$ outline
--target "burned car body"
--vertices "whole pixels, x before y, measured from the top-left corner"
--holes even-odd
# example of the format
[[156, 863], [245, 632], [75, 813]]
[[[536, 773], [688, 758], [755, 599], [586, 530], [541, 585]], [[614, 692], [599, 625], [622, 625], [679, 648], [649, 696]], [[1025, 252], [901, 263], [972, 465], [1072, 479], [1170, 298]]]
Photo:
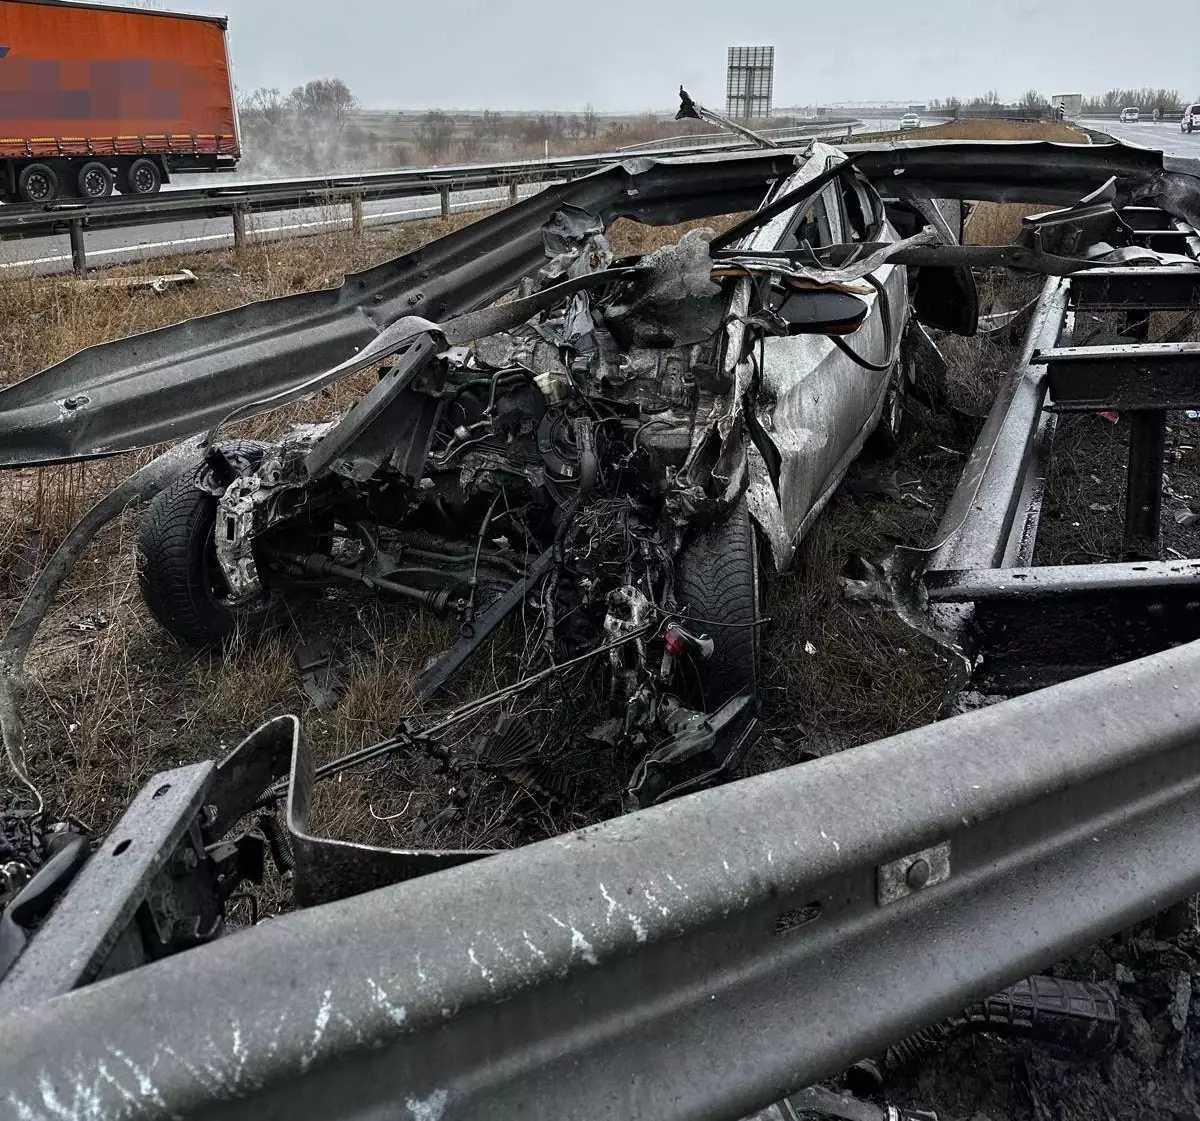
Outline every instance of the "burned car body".
[[[800, 538], [884, 414], [895, 424], [905, 389], [900, 353], [910, 317], [906, 268], [875, 259], [899, 240], [872, 185], [837, 150], [817, 143], [769, 193], [758, 214], [715, 241], [701, 229], [638, 260], [614, 260], [599, 219], [578, 208], [561, 207], [543, 230], [547, 261], [508, 301], [442, 324], [405, 316], [349, 362], [355, 369], [386, 362], [376, 385], [335, 423], [305, 426], [275, 445], [222, 444], [214, 429], [205, 461], [155, 498], [142, 522], [140, 576], [147, 604], [175, 638], [193, 645], [219, 644], [233, 628], [238, 607], [290, 584], [355, 583], [458, 620], [462, 638], [418, 683], [423, 694], [439, 687], [527, 596], [541, 609], [543, 655], [550, 666], [606, 641], [638, 640], [611, 660], [621, 749], [635, 763], [628, 794], [634, 807], [713, 779], [729, 768], [754, 730], [759, 614], [755, 523], [764, 531], [777, 567], [785, 569]], [[835, 245], [850, 247], [834, 285], [813, 278], [828, 266], [817, 255]]]
[[[159, 1117], [203, 1110], [213, 1100], [323, 1091], [331, 1114], [359, 1094], [394, 1113], [398, 1098], [460, 1117], [479, 1079], [436, 1064], [471, 1057], [496, 1080], [475, 1093], [482, 1114], [507, 1092], [514, 1116], [530, 1116], [530, 1099], [502, 1048], [538, 1045], [519, 1058], [553, 1084], [543, 1113], [558, 1116], [585, 1063], [546, 1065], [567, 1039], [625, 1045], [630, 1074], [607, 1052], [593, 1056], [598, 1111], [643, 1076], [650, 1047], [694, 1056], [649, 1111], [712, 1115], [731, 1078], [714, 1053], [754, 1055], [737, 1066], [758, 1076], [740, 1109], [837, 1070], [884, 1039], [879, 1006], [900, 975], [918, 982], [894, 1002], [887, 1033], [953, 1012], [951, 987], [993, 991], [999, 961], [1014, 971], [1099, 919], [1079, 919], [1080, 868], [1111, 889], [1142, 888], [1147, 911], [1184, 892], [1191, 811], [1175, 789], [1177, 774], [1194, 775], [1194, 738], [1179, 732], [1135, 809], [1137, 829], [1109, 828], [1147, 746], [1119, 754], [1120, 736], [1181, 707], [1174, 691], [1197, 655], [1190, 649], [1006, 711], [1003, 707], [766, 776], [504, 854], [386, 850], [313, 836], [306, 817], [313, 783], [338, 772], [311, 759], [294, 716], [267, 723], [225, 760], [156, 776], [76, 877], [80, 845], [68, 830], [29, 883], [42, 908], [17, 895], [10, 914], [34, 936], [0, 989], [0, 1007], [19, 1009], [33, 1042], [10, 1063], [21, 1098], [60, 1116], [62, 1101], [142, 1106]], [[849, 213], [839, 216], [842, 241], [814, 253], [767, 238], [772, 205], [820, 230], [809, 196], [863, 181], [815, 174], [773, 187], [757, 218], [725, 241], [694, 239], [643, 262], [609, 260], [589, 208], [523, 209], [522, 275], [550, 269], [500, 304], [490, 278], [426, 317], [362, 313], [382, 291], [355, 277], [341, 294], [337, 349], [296, 312], [319, 301], [277, 304], [252, 344], [229, 328], [248, 313], [194, 323], [168, 397], [138, 396], [154, 354], [180, 342], [172, 330], [87, 353], [0, 395], [8, 461], [84, 458], [209, 429], [138, 473], [90, 513], [39, 581], [0, 645], [0, 720], [11, 752], [10, 681], [78, 544], [132, 502], [150, 500], [208, 530], [187, 559], [208, 612], [285, 581], [346, 579], [458, 617], [468, 648], [515, 599], [542, 605], [551, 673], [579, 642], [551, 587], [585, 599], [639, 752], [628, 780], [631, 808], [713, 780], [750, 726], [745, 689], [715, 711], [691, 680], [734, 647], [733, 666], [754, 666], [753, 516], [781, 567], [847, 460], [907, 388], [922, 334], [883, 294], [963, 288], [943, 265], [1011, 260], [1047, 272], [1093, 268], [1050, 216], [1036, 222], [1031, 256], [900, 238], [879, 223], [856, 243]], [[876, 152], [869, 181], [908, 184], [893, 217], [916, 219], [923, 197], [1070, 199], [1119, 172], [1116, 202], [1144, 190], [1195, 216], [1196, 182], [1155, 167], [1148, 153], [1041, 151], [1045, 159], [939, 149]], [[219, 420], [383, 363], [381, 379], [345, 417], [267, 446], [222, 438]], [[211, 948], [238, 879], [257, 875], [268, 851], [291, 873], [299, 905], [360, 897], [276, 920]], [[850, 1043], [798, 1068], [794, 993], [840, 982], [852, 992], [809, 1033], [827, 1045], [830, 1024], [857, 1027]], [[752, 625], [732, 628], [693, 609], [711, 557], [732, 558]], [[930, 975], [895, 969], [897, 956], [957, 935], [964, 954]], [[108, 1002], [116, 1030], [142, 1033], [137, 1066], [94, 1026]], [[427, 730], [410, 726], [338, 766], [422, 742]], [[1157, 847], [1145, 842], [1154, 815], [1179, 800], [1179, 828]], [[220, 337], [269, 366], [247, 390]], [[829, 389], [842, 396], [835, 439], [818, 424]], [[436, 290], [441, 247], [421, 263], [420, 294]], [[1160, 280], [1185, 279], [1189, 300], [1198, 269], [1165, 264]], [[714, 1048], [706, 1016], [726, 1018], [729, 1045]], [[655, 280], [697, 296], [673, 311]], [[960, 501], [979, 510], [982, 493], [968, 470]], [[705, 301], [717, 304], [716, 349], [707, 348]], [[46, 1061], [59, 1038], [71, 1039], [75, 1057]], [[287, 850], [273, 815], [286, 798]], [[949, 510], [948, 552], [965, 518]], [[703, 204], [711, 213], [734, 196], [717, 191]], [[72, 409], [54, 394], [72, 377]], [[1105, 236], [1121, 234], [1109, 201]], [[1113, 885], [1112, 866], [1139, 868]], [[1051, 753], [1043, 728], [1063, 730]], [[1117, 284], [1099, 269], [1091, 289]], [[882, 927], [886, 941], [854, 943]]]

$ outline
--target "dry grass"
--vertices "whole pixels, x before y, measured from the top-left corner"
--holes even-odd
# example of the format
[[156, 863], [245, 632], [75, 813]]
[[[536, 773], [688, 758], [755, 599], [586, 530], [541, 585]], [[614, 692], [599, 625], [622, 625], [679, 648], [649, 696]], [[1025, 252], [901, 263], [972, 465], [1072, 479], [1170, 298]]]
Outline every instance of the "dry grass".
[[965, 226], [964, 242], [973, 245], [1010, 245], [1016, 242], [1022, 227], [1022, 218], [1048, 210], [1045, 205], [1033, 205], [1022, 203], [1002, 203], [986, 202], [973, 205]]
[[[451, 626], [363, 596], [296, 600], [238, 639], [223, 658], [178, 650], [148, 616], [138, 597], [132, 562], [134, 517], [111, 525], [82, 562], [50, 615], [29, 661], [28, 719], [30, 768], [51, 806], [104, 830], [141, 783], [157, 770], [224, 754], [263, 718], [299, 711], [319, 762], [391, 735], [402, 716], [419, 711], [409, 684], [428, 659], [454, 640]], [[798, 575], [772, 583], [770, 609], [775, 621], [767, 646], [769, 738], [750, 764], [760, 769], [796, 759], [795, 744], [858, 743], [929, 720], [937, 709], [943, 668], [935, 651], [889, 616], [842, 602], [837, 578], [848, 556], [923, 538], [937, 518], [921, 504], [839, 499], [811, 536]], [[94, 343], [262, 298], [336, 285], [344, 275], [400, 253], [470, 219], [460, 217], [369, 232], [358, 241], [345, 232], [187, 259], [201, 283], [164, 292], [85, 288], [72, 282], [12, 280], [0, 283], [0, 385]], [[619, 767], [599, 747], [562, 762], [577, 780], [573, 795], [552, 804], [499, 778], [476, 775], [460, 813], [442, 816], [451, 786], [462, 783], [422, 753], [401, 755], [323, 786], [314, 808], [314, 827], [331, 834], [396, 845], [468, 847], [512, 845], [615, 812]], [[10, 617], [33, 572], [78, 514], [150, 452], [96, 463], [5, 475], [0, 496], [0, 617]], [[291, 662], [297, 646], [340, 627], [371, 639], [354, 663], [346, 696], [332, 712], [318, 715], [303, 696]], [[521, 674], [539, 640], [536, 618], [518, 620], [474, 662], [443, 705], [493, 689]], [[595, 672], [582, 673], [526, 700], [547, 729], [547, 745], [561, 742], [554, 723], [600, 703]], [[726, 229], [736, 215], [662, 230], [619, 221], [609, 233], [617, 254], [645, 253], [700, 225]], [[336, 387], [332, 396], [249, 422], [252, 434], [268, 434], [293, 417], [324, 415], [358, 397], [363, 387], [352, 382]], [[931, 476], [948, 470], [944, 455], [917, 441], [906, 453], [908, 471]], [[453, 748], [467, 759], [480, 721], [462, 728]], [[921, 500], [938, 506], [944, 485], [927, 483]], [[177, 262], [163, 261], [153, 271], [171, 271]]]
[[854, 141], [897, 140], [1039, 140], [1067, 143], [1088, 143], [1087, 134], [1069, 123], [1054, 121], [1030, 122], [969, 118], [921, 129], [915, 133], [911, 131], [895, 131], [855, 135]]

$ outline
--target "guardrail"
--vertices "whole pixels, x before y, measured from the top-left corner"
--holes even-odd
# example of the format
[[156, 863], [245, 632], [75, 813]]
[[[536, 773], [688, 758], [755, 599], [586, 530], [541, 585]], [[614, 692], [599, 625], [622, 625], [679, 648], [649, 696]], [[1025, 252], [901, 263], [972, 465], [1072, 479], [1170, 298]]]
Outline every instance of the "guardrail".
[[[1200, 880], [1194, 835], [1200, 797], [1200, 646], [1194, 644], [903, 735], [737, 783], [484, 860], [280, 918], [53, 999], [28, 989], [0, 1020], [0, 1117], [287, 1117], [475, 1119], [738, 1118], [834, 1073], [981, 997], [1197, 890]], [[193, 766], [153, 778], [146, 792], [196, 782]], [[119, 865], [120, 838], [141, 836], [131, 823], [91, 859]]]
[[[351, 229], [357, 234], [364, 228], [364, 202], [415, 196], [440, 196], [442, 218], [450, 216], [452, 193], [480, 189], [508, 187], [510, 202], [516, 202], [521, 185], [574, 179], [642, 153], [657, 156], [676, 154], [697, 155], [746, 149], [749, 145], [735, 137], [719, 142], [667, 150], [645, 148], [542, 160], [410, 169], [183, 189], [142, 198], [121, 197], [91, 202], [64, 200], [44, 206], [0, 206], [0, 240], [69, 234], [75, 274], [83, 275], [87, 268], [85, 230], [141, 227], [161, 223], [225, 217], [231, 219], [235, 247], [242, 248], [248, 241], [247, 216], [256, 212], [274, 212], [333, 205], [349, 205]], [[810, 132], [795, 139], [815, 139], [828, 133]]]
[[[840, 136], [847, 138], [858, 128], [863, 127], [864, 123], [860, 118], [830, 118], [825, 120], [772, 129], [756, 130], [758, 134], [777, 143], [786, 143], [792, 140], [810, 139], [817, 136], [828, 137]], [[630, 154], [641, 152], [683, 151], [712, 145], [727, 134], [711, 132], [678, 135], [621, 147], [617, 151]]]

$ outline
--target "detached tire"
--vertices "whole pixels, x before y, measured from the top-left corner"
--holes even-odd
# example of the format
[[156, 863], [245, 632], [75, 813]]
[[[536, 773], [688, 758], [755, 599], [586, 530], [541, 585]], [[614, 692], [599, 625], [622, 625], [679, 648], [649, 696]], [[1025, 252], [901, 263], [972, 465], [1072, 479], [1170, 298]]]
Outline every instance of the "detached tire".
[[757, 699], [761, 642], [758, 625], [760, 597], [757, 546], [754, 527], [743, 497], [725, 521], [701, 531], [680, 552], [677, 569], [676, 594], [694, 630], [708, 634], [715, 643], [714, 655], [707, 659], [693, 659], [691, 666], [684, 666], [685, 698], [692, 706], [711, 713], [732, 698], [748, 693]]
[[[220, 645], [233, 633], [237, 621], [227, 602], [229, 591], [216, 558], [214, 531], [218, 498], [197, 486], [206, 470], [202, 463], [185, 472], [151, 501], [141, 520], [137, 542], [139, 583], [143, 600], [158, 622], [181, 644], [202, 649]], [[269, 446], [255, 441], [236, 441], [221, 445], [221, 449], [233, 462], [250, 467], [258, 465]]]

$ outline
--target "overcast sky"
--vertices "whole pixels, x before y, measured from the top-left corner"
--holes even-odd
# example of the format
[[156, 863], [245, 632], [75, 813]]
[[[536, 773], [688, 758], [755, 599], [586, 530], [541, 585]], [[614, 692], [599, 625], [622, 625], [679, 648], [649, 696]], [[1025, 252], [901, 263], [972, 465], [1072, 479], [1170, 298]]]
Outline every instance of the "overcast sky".
[[592, 4], [554, 0], [162, 0], [159, 6], [228, 14], [236, 82], [241, 90], [273, 85], [285, 90], [314, 77], [342, 77], [367, 108], [579, 109], [590, 101], [598, 110], [666, 109], [681, 82], [701, 102], [723, 107], [725, 52], [729, 45], [768, 43], [776, 47], [775, 105], [784, 106], [859, 100], [919, 101], [998, 90], [1007, 101], [1028, 90], [1094, 93], [1114, 86], [1178, 88], [1184, 99], [1200, 95], [1200, 67], [1194, 32], [1196, 0], [1163, 6], [1161, 23], [1143, 20], [1144, 8], [1127, 0], [863, 0], [827, 3], [810, 0], [604, 0]]

